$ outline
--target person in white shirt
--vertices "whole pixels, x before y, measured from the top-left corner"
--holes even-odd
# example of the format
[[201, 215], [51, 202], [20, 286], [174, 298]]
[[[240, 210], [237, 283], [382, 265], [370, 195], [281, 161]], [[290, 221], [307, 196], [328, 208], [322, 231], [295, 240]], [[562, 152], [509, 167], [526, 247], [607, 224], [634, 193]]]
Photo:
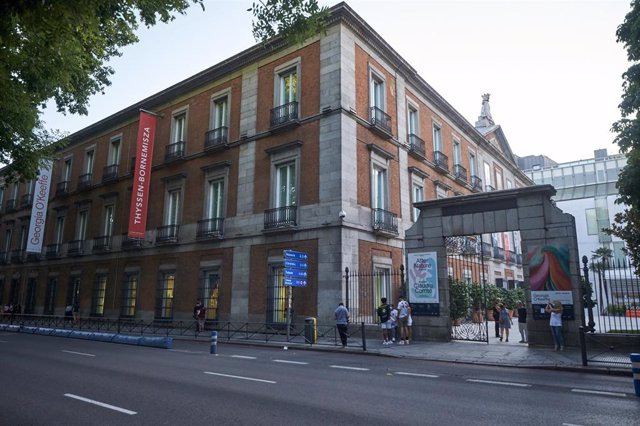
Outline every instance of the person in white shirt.
[[400, 300], [397, 307], [398, 313], [398, 319], [400, 331], [400, 340], [399, 344], [409, 344], [408, 324], [409, 316], [409, 305], [404, 297], [400, 297]]
[[562, 331], [562, 316], [563, 308], [561, 302], [558, 300], [554, 300], [553, 303], [548, 303], [545, 308], [545, 312], [550, 313], [550, 325], [554, 341], [556, 351], [561, 350], [559, 351], [564, 351], [564, 341]]

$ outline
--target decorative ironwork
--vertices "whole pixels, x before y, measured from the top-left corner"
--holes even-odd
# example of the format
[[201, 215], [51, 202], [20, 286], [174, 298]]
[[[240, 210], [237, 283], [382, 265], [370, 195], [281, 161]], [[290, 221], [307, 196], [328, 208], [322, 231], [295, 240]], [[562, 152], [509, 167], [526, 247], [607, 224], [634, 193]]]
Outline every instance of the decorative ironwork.
[[56, 195], [59, 196], [65, 195], [69, 193], [70, 191], [70, 181], [62, 181], [57, 183], [56, 188]]
[[467, 170], [460, 164], [455, 164], [454, 167], [454, 174], [456, 179], [463, 182], [467, 183]]
[[409, 134], [408, 138], [409, 142], [409, 146], [410, 152], [416, 153], [417, 154], [423, 157], [425, 156], [425, 145], [424, 140], [423, 140], [416, 135], [414, 134]]
[[92, 173], [85, 173], [87, 174], [80, 175], [78, 179], [78, 190], [87, 190], [91, 188], [92, 184]]
[[67, 250], [67, 254], [70, 256], [82, 256], [84, 253], [84, 240], [73, 240], [68, 243]]
[[473, 191], [481, 191], [482, 189], [482, 180], [480, 177], [473, 175], [471, 177], [471, 187]]
[[125, 236], [122, 241], [121, 246], [122, 250], [132, 250], [139, 249], [143, 248], [143, 245], [145, 240], [140, 238], [130, 238], [132, 237]]
[[103, 171], [102, 182], [107, 182], [115, 180], [118, 178], [118, 173], [119, 165], [117, 164], [114, 164], [104, 167]]
[[109, 251], [111, 248], [111, 237], [109, 236], [101, 236], [93, 239], [93, 251], [96, 252], [100, 252]]
[[372, 227], [374, 231], [390, 234], [397, 235], [398, 233], [398, 221], [397, 216], [395, 213], [379, 208], [373, 208], [372, 211]]
[[210, 149], [221, 146], [226, 146], [228, 143], [228, 127], [221, 127], [205, 132], [205, 149]]
[[386, 135], [391, 135], [392, 131], [391, 128], [391, 117], [386, 112], [379, 108], [374, 106], [370, 108], [370, 123], [374, 128], [381, 129]]
[[495, 191], [495, 187], [489, 184], [488, 184], [486, 185], [485, 186], [485, 192], [490, 192]]
[[439, 151], [434, 151], [434, 161], [436, 168], [438, 168], [444, 171], [448, 171], [449, 170], [448, 165], [448, 156], [447, 156], [443, 153]]
[[183, 158], [185, 153], [185, 141], [179, 141], [174, 143], [173, 143], [166, 146], [165, 157], [165, 161], [171, 161]]
[[264, 215], [264, 230], [270, 230], [284, 228], [289, 228], [297, 226], [297, 206], [294, 205], [288, 206], [265, 210]]
[[212, 218], [198, 221], [197, 231], [196, 238], [201, 239], [222, 238], [223, 234], [223, 230], [224, 218]]
[[297, 122], [298, 118], [298, 101], [294, 101], [275, 107], [271, 111], [270, 123], [272, 127], [278, 126], [292, 122]]
[[156, 243], [162, 244], [171, 243], [178, 243], [178, 237], [180, 225], [176, 224], [172, 224], [170, 225], [165, 225], [157, 228]]
[[50, 244], [46, 246], [46, 250], [45, 255], [47, 259], [51, 259], [58, 258], [61, 254], [61, 244]]
[[20, 206], [24, 208], [26, 207], [30, 207], [32, 205], [33, 201], [33, 194], [25, 194], [21, 197], [21, 201]]
[[350, 314], [350, 321], [356, 323], [361, 322], [367, 324], [377, 324], [379, 320], [375, 310], [380, 304], [380, 297], [386, 297], [389, 303], [394, 303], [401, 296], [406, 296], [405, 277], [405, 270], [402, 264], [399, 268], [379, 269], [368, 271], [352, 271], [347, 267], [344, 272], [345, 288], [344, 302]]

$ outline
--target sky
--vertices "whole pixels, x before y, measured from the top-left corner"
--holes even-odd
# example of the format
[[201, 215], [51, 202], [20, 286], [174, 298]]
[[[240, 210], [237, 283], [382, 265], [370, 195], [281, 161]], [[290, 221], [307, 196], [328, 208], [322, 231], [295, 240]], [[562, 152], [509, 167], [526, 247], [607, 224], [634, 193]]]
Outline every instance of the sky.
[[[616, 42], [616, 30], [630, 10], [630, 0], [567, 1], [563, 0], [508, 1], [462, 0], [435, 1], [429, 0], [348, 0], [348, 4], [441, 95], [473, 125], [480, 112], [483, 93], [491, 93], [490, 106], [494, 121], [502, 127], [514, 153], [519, 156], [544, 154], [558, 162], [593, 158], [593, 150], [604, 148], [611, 154], [618, 153], [610, 127], [620, 117], [618, 107], [622, 92], [622, 75], [629, 66], [623, 46]], [[254, 45], [251, 29], [251, 0], [205, 0], [205, 12], [198, 6], [191, 7], [186, 16], [179, 16], [172, 22], [138, 30], [139, 43], [122, 49], [123, 55], [109, 62], [116, 71], [104, 93], [91, 97], [88, 116], [61, 115], [51, 102], [42, 115], [47, 127], [73, 133], [165, 89]], [[321, 5], [334, 6], [338, 1], [318, 0]]]

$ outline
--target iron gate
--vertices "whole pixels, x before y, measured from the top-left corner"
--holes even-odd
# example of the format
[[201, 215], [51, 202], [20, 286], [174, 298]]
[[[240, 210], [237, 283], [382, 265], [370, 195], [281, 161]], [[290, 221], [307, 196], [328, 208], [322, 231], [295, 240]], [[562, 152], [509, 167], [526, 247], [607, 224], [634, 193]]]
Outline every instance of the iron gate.
[[344, 302], [350, 313], [350, 321], [356, 323], [377, 324], [379, 320], [377, 316], [376, 309], [380, 304], [380, 298], [386, 297], [389, 304], [393, 305], [397, 304], [398, 298], [405, 295], [405, 279], [404, 266], [400, 265], [399, 269], [395, 269], [387, 267], [375, 267], [370, 271], [363, 272], [351, 271], [346, 267], [344, 276], [346, 292]]
[[447, 254], [448, 277], [450, 298], [451, 340], [461, 340], [485, 342], [489, 342], [487, 310], [488, 305], [486, 286], [486, 273], [484, 261], [485, 255], [485, 246], [482, 242], [482, 236], [446, 237], [445, 242]]

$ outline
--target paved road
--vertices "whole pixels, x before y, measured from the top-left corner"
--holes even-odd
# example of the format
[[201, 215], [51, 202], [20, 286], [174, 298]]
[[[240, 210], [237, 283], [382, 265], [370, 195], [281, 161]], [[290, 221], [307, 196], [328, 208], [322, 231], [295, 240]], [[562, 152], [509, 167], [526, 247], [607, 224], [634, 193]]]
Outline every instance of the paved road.
[[210, 355], [206, 344], [195, 342], [175, 342], [174, 350], [166, 350], [24, 334], [0, 333], [0, 376], [2, 380], [2, 396], [0, 400], [0, 423], [13, 425], [164, 424], [304, 425], [353, 424], [358, 425], [421, 424], [485, 425], [505, 422], [526, 425], [600, 425], [605, 424], [636, 425], [640, 410], [640, 398], [635, 397], [630, 378], [576, 373], [466, 365], [372, 356], [359, 354], [288, 350], [219, 344], [219, 356]]

